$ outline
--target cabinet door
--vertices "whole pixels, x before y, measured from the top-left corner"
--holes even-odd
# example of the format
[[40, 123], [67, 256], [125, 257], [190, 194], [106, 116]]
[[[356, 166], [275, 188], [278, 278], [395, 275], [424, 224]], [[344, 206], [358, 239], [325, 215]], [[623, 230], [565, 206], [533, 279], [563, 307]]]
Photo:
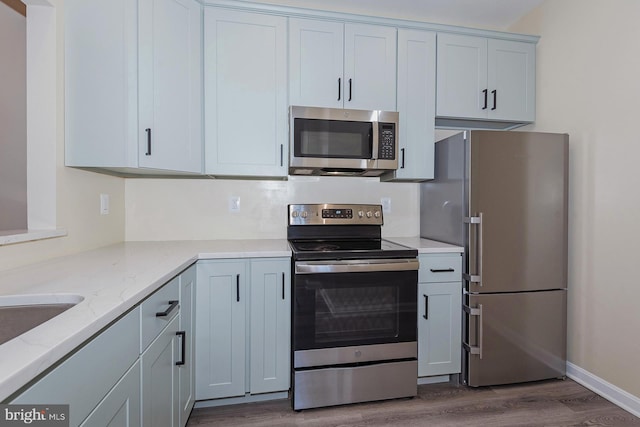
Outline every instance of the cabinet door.
[[487, 84], [487, 38], [448, 34], [437, 34], [437, 107], [436, 115], [442, 117], [477, 118], [487, 118], [489, 96]]
[[461, 305], [462, 287], [460, 282], [449, 282], [447, 283], [420, 283], [418, 289], [418, 377], [461, 373]]
[[245, 318], [246, 294], [245, 289], [246, 271], [246, 262], [201, 262], [198, 266], [198, 275], [196, 287], [196, 359], [196, 399], [198, 400], [245, 395], [245, 360], [246, 322]]
[[289, 23], [289, 54], [290, 104], [308, 106], [334, 108], [343, 108], [345, 82], [343, 78], [343, 50], [344, 24], [317, 20], [290, 18]]
[[254, 176], [287, 176], [286, 156], [288, 152], [287, 77], [287, 58], [286, 17], [219, 9], [211, 7], [205, 9], [204, 17], [205, 27], [204, 79], [205, 101], [205, 168], [207, 174]]
[[195, 0], [139, 0], [139, 7], [139, 104], [138, 158], [140, 167], [202, 173], [202, 129], [201, 51], [201, 5]]
[[140, 376], [140, 364], [138, 360], [84, 421], [79, 425], [82, 427], [136, 427], [140, 426], [141, 407]]
[[[195, 357], [194, 350], [195, 312], [194, 308], [195, 300], [196, 267], [192, 266], [180, 275], [180, 332], [183, 333], [182, 337], [179, 341], [180, 359], [184, 364], [178, 366], [179, 395], [178, 402], [180, 425], [181, 427], [185, 426], [195, 402]], [[184, 349], [184, 354], [182, 354], [182, 349]]]
[[251, 260], [251, 274], [250, 347], [251, 351], [250, 358], [250, 390], [251, 394], [289, 390], [290, 380], [290, 344], [291, 310], [290, 259], [277, 259]]
[[138, 91], [137, 35], [137, 2], [129, 0], [67, 0], [64, 5], [65, 111], [65, 164], [69, 166], [104, 167], [137, 167]]
[[176, 316], [144, 352], [141, 357], [142, 419], [142, 427], [160, 427], [164, 426], [177, 427], [179, 422], [179, 416], [176, 403], [178, 392], [177, 370], [175, 364], [177, 360], [177, 345], [176, 334], [179, 324], [179, 316]]
[[393, 177], [398, 180], [425, 180], [434, 178], [434, 146], [435, 132], [434, 128], [435, 110], [436, 39], [435, 33], [415, 30], [398, 29], [398, 65], [397, 98], [400, 121], [399, 148], [399, 166]]
[[493, 119], [531, 122], [535, 121], [535, 44], [511, 41], [488, 39], [488, 77], [489, 99], [489, 118]]
[[344, 108], [353, 109], [396, 111], [396, 54], [397, 48], [396, 29], [391, 27], [361, 24], [345, 24], [344, 59], [345, 63], [344, 80]]

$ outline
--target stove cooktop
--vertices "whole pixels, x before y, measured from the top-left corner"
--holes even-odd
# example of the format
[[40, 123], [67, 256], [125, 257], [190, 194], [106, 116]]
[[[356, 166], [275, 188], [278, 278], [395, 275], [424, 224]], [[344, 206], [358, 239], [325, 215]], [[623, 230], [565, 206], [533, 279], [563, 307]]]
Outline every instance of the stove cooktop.
[[289, 243], [293, 251], [294, 259], [299, 260], [344, 259], [354, 259], [403, 258], [413, 258], [417, 257], [417, 250], [407, 247], [382, 239], [354, 239], [352, 240], [290, 240]]

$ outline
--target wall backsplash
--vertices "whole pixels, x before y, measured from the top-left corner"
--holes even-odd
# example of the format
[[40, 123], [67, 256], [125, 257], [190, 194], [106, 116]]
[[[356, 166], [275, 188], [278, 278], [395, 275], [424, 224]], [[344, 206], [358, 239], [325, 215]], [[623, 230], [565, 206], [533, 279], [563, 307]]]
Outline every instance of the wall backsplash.
[[[289, 203], [364, 203], [379, 204], [382, 197], [391, 198], [391, 212], [384, 215], [383, 237], [396, 236], [407, 237], [419, 235], [419, 185], [412, 183], [380, 183], [377, 178], [313, 177], [290, 177], [288, 181], [275, 181], [204, 179], [127, 179], [125, 184], [126, 228], [125, 237], [126, 241], [155, 240], [219, 239], [263, 239], [286, 238], [286, 208]], [[229, 199], [233, 196], [240, 197], [240, 212], [229, 212]]]

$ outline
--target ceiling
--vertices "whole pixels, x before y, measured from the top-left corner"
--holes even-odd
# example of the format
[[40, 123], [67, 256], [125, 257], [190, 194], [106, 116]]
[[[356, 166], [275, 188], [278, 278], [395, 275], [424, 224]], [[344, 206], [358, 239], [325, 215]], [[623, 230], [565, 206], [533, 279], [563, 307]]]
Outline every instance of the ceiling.
[[505, 30], [523, 16], [543, 2], [545, 0], [256, 0], [261, 2], [307, 8], [327, 10], [414, 20], [437, 23], [501, 30]]

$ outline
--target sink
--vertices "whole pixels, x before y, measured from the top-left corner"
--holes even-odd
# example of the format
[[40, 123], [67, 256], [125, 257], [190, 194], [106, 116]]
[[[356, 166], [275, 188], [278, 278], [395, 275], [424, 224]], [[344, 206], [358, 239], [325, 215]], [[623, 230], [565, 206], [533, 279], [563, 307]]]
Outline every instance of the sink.
[[22, 295], [0, 296], [0, 345], [28, 331], [62, 313], [82, 301], [84, 298], [78, 295], [68, 294], [51, 294], [47, 295]]

